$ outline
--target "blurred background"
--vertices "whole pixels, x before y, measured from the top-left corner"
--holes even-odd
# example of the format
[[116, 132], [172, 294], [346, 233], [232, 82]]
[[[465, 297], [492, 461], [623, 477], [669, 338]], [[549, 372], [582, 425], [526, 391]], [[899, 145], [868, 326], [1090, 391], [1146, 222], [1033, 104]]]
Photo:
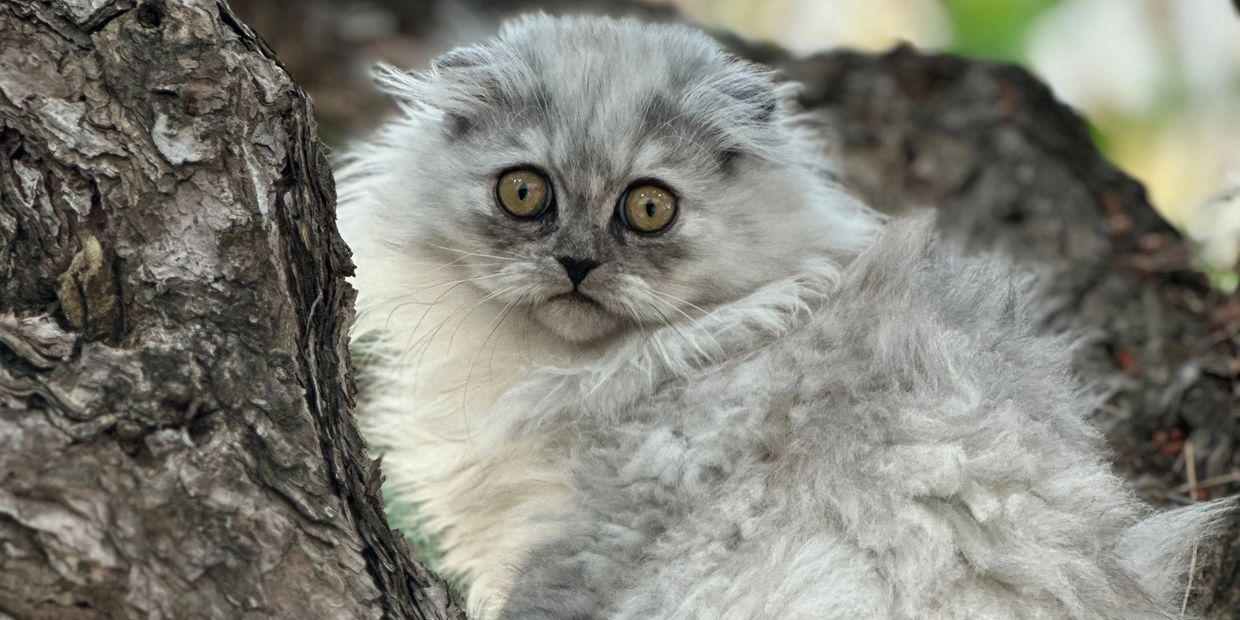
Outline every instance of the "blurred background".
[[[1240, 14], [1232, 0], [631, 0], [632, 12], [656, 19], [670, 16], [673, 8], [707, 28], [729, 30], [749, 39], [773, 42], [799, 55], [840, 47], [879, 52], [904, 42], [925, 49], [1018, 63], [1031, 69], [1086, 118], [1101, 149], [1112, 161], [1144, 183], [1154, 204], [1170, 222], [1198, 242], [1199, 262], [1221, 289], [1232, 290], [1238, 285], [1235, 267], [1240, 256]], [[293, 74], [313, 96], [326, 141], [337, 146], [364, 132], [387, 113], [386, 103], [372, 94], [367, 81], [368, 66], [377, 59], [416, 69], [442, 50], [490, 35], [505, 13], [538, 8], [557, 9], [600, 6], [602, 0], [233, 0], [234, 9], [274, 46]], [[607, 2], [609, 13], [619, 1]]]

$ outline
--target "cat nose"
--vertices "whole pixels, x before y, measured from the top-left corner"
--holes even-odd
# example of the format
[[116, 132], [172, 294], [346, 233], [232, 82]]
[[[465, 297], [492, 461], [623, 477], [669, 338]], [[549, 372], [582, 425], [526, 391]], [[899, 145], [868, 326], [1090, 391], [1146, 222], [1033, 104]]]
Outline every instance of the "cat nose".
[[565, 256], [557, 256], [555, 259], [563, 265], [569, 278], [575, 287], [579, 285], [585, 278], [590, 271], [600, 264], [596, 261]]

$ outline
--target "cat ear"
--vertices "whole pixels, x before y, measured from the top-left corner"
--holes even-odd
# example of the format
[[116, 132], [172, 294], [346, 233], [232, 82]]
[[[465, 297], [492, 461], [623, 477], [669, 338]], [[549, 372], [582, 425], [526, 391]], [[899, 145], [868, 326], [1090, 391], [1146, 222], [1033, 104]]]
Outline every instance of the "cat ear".
[[771, 72], [739, 57], [729, 55], [729, 63], [735, 70], [716, 82], [716, 88], [724, 95], [732, 99], [742, 117], [747, 117], [752, 123], [763, 124], [770, 123], [776, 116], [780, 108], [780, 94], [772, 78]]
[[431, 106], [435, 102], [426, 100], [434, 96], [434, 90], [445, 85], [434, 85], [436, 81], [455, 81], [469, 83], [469, 74], [476, 74], [493, 63], [492, 55], [488, 47], [480, 44], [453, 49], [433, 59], [429, 70], [422, 73], [406, 71], [385, 63], [377, 63], [372, 70], [372, 78], [380, 90], [400, 100], [420, 101]]
[[492, 54], [488, 48], [483, 45], [472, 45], [453, 49], [438, 56], [432, 62], [432, 71], [443, 72], [458, 70], [476, 69], [491, 64], [492, 60]]
[[372, 81], [380, 91], [391, 96], [401, 103], [418, 103], [422, 98], [422, 93], [425, 89], [425, 81], [415, 74], [385, 63], [376, 63], [371, 70]]
[[771, 84], [757, 81], [734, 84], [732, 90], [724, 92], [739, 103], [741, 108], [747, 111], [747, 115], [753, 123], [768, 124], [774, 119], [779, 108], [779, 100], [774, 89]]
[[413, 73], [384, 64], [376, 65], [373, 74], [374, 81], [380, 90], [394, 97], [406, 112], [415, 115], [431, 110], [439, 114], [448, 137], [455, 140], [472, 129], [476, 117], [487, 107], [500, 102], [500, 86], [490, 68], [492, 64], [490, 53], [483, 45], [455, 49], [436, 58], [427, 72]]
[[431, 71], [437, 78], [455, 86], [454, 91], [439, 108], [443, 114], [444, 127], [450, 140], [458, 139], [471, 131], [475, 125], [475, 119], [481, 105], [493, 104], [498, 101], [500, 88], [489, 68], [493, 62], [492, 52], [483, 44], [454, 49], [441, 55], [432, 61]]
[[726, 170], [739, 155], [756, 155], [760, 157], [775, 157], [786, 132], [774, 131], [772, 126], [782, 122], [793, 113], [792, 97], [788, 83], [778, 83], [769, 69], [727, 54], [722, 63], [716, 61], [708, 66], [709, 75], [689, 78], [699, 80], [698, 84], [690, 87], [681, 101], [682, 108], [690, 115], [703, 121], [720, 139], [720, 163]]

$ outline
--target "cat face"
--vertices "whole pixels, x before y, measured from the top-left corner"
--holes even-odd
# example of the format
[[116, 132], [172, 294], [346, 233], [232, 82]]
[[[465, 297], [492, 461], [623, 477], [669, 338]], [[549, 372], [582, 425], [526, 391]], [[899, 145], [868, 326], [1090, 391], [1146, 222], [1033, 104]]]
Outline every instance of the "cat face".
[[420, 77], [390, 70], [379, 81], [402, 102], [409, 116], [379, 137], [390, 156], [382, 173], [396, 179], [401, 191], [386, 197], [390, 243], [449, 267], [491, 303], [528, 314], [558, 335], [573, 341], [596, 340], [623, 330], [688, 320], [794, 270], [807, 254], [858, 246], [873, 226], [866, 213], [829, 185], [806, 159], [809, 149], [793, 128], [777, 90], [764, 72], [723, 52], [709, 38], [686, 28], [649, 25], [631, 21], [555, 19], [538, 15], [507, 25], [495, 41], [450, 52]]

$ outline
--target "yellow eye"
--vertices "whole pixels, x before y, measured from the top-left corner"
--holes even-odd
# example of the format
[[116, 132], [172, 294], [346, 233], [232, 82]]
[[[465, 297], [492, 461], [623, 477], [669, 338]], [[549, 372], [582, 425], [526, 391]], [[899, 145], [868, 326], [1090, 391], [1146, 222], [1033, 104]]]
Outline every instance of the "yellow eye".
[[621, 208], [622, 218], [626, 225], [635, 231], [648, 234], [660, 232], [670, 226], [677, 214], [677, 202], [671, 192], [657, 185], [649, 184], [638, 184], [627, 190], [622, 199]]
[[501, 207], [510, 214], [518, 218], [531, 219], [541, 215], [551, 202], [552, 187], [543, 174], [533, 168], [517, 168], [501, 174], [496, 186], [496, 196]]

